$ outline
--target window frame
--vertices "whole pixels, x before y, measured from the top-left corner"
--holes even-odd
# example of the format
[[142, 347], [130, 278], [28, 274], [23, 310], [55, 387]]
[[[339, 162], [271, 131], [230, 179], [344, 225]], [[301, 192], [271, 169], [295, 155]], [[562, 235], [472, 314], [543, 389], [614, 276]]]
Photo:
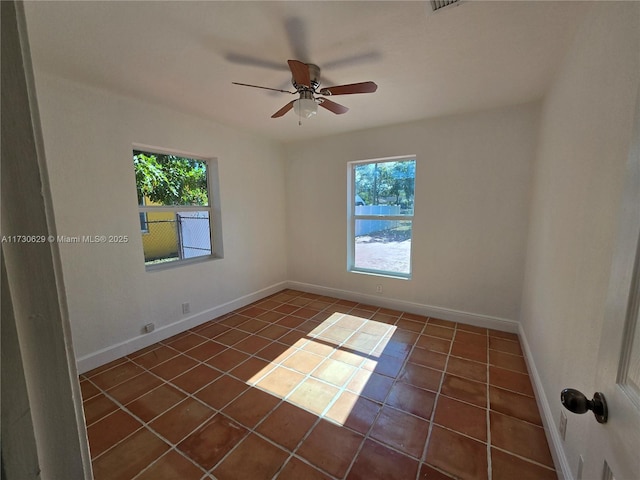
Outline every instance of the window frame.
[[[137, 212], [138, 220], [143, 213], [147, 219], [147, 213], [155, 213], [170, 212], [176, 215], [180, 212], [201, 212], [205, 211], [208, 213], [211, 254], [188, 258], [183, 258], [155, 264], [148, 264], [144, 260], [144, 244], [142, 246], [145, 268], [146, 272], [169, 269], [191, 264], [204, 262], [223, 258], [223, 250], [220, 199], [220, 193], [218, 171], [218, 159], [214, 157], [208, 157], [176, 150], [167, 149], [138, 144], [132, 144], [132, 152], [140, 151], [146, 154], [169, 155], [196, 160], [206, 164], [208, 205], [147, 205], [144, 199], [142, 205], [138, 204]], [[144, 235], [149, 235], [149, 229], [141, 231], [141, 240]], [[137, 187], [134, 183], [137, 199]]]
[[[363, 274], [407, 280], [412, 279], [413, 269], [412, 265], [413, 253], [413, 229], [415, 213], [415, 184], [416, 176], [414, 171], [414, 204], [413, 213], [409, 215], [405, 214], [399, 215], [366, 215], [356, 214], [356, 201], [355, 168], [361, 165], [368, 164], [394, 162], [409, 161], [414, 161], [417, 168], [417, 155], [404, 155], [400, 156], [351, 161], [347, 165], [347, 271], [350, 273]], [[409, 273], [356, 267], [355, 262], [355, 242], [356, 220], [383, 220], [411, 222], [411, 244], [409, 252]]]

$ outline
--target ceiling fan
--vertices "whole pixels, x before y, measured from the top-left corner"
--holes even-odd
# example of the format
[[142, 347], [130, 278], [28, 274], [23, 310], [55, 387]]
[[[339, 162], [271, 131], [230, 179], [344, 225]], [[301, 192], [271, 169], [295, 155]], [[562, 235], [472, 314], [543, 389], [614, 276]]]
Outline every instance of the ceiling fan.
[[317, 113], [318, 105], [336, 114], [342, 114], [347, 112], [348, 108], [323, 97], [341, 95], [365, 93], [374, 93], [377, 89], [377, 85], [371, 81], [328, 87], [320, 89], [320, 69], [317, 65], [296, 60], [288, 60], [288, 64], [292, 74], [292, 84], [296, 91], [295, 92], [249, 84], [233, 82], [233, 84], [299, 95], [298, 99], [291, 101], [271, 116], [271, 118], [277, 118], [282, 116], [292, 109], [301, 118], [309, 118]]

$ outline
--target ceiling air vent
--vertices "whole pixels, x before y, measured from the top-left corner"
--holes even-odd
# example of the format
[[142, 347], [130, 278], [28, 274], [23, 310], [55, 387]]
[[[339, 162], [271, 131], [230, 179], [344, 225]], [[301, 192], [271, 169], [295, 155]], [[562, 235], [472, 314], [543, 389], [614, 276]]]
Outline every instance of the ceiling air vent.
[[460, 0], [430, 0], [431, 9], [433, 13], [440, 11], [447, 8], [456, 6], [463, 2]]

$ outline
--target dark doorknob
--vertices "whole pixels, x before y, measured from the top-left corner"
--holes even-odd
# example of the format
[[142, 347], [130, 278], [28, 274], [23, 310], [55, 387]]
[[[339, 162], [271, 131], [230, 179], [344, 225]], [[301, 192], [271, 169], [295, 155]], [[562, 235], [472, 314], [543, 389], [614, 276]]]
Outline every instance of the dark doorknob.
[[577, 414], [583, 414], [590, 410], [593, 412], [598, 423], [606, 423], [608, 418], [608, 411], [606, 401], [604, 395], [599, 392], [594, 393], [594, 396], [592, 400], [588, 400], [586, 396], [578, 390], [568, 388], [561, 391], [561, 401], [564, 407], [570, 411]]

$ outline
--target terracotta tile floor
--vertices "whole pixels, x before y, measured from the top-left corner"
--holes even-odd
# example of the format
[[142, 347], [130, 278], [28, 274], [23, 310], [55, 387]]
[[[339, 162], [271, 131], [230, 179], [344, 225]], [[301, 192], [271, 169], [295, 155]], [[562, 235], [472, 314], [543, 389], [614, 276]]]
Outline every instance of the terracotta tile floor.
[[141, 479], [300, 480], [329, 479], [365, 480], [484, 479], [557, 479], [517, 335], [290, 290], [286, 290], [80, 376], [95, 479]]

